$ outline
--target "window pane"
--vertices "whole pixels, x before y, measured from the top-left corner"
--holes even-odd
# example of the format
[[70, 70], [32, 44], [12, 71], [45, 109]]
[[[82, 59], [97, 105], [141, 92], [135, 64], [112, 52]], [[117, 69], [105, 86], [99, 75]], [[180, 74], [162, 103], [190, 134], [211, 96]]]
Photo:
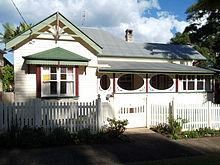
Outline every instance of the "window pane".
[[197, 84], [197, 90], [203, 90], [203, 81], [198, 81]]
[[56, 80], [57, 79], [57, 75], [55, 74], [51, 74], [51, 80]]
[[74, 84], [73, 86], [74, 82], [66, 82], [67, 86], [67, 95], [72, 96], [73, 96], [74, 90]]
[[44, 82], [43, 85], [42, 90], [43, 88], [43, 95], [49, 95], [50, 93], [50, 83], [48, 82]]
[[211, 90], [211, 79], [206, 79], [205, 82], [205, 90], [207, 90], [207, 91]]
[[48, 74], [44, 74], [43, 76], [43, 80], [46, 81], [46, 80], [50, 80], [50, 75]]
[[61, 73], [66, 73], [66, 68], [61, 68]]
[[50, 94], [57, 94], [57, 82], [50, 82]]
[[56, 67], [51, 67], [51, 73], [56, 73], [57, 72]]
[[173, 84], [173, 80], [170, 76], [164, 75], [156, 75], [152, 77], [150, 81], [150, 84], [153, 88], [161, 90], [165, 90], [170, 88]]
[[73, 68], [68, 68], [68, 73], [73, 73]]
[[61, 74], [61, 80], [66, 80], [66, 74]]
[[60, 87], [60, 93], [62, 94], [66, 94], [67, 92], [66, 93], [67, 86], [67, 82], [61, 82]]
[[105, 75], [103, 75], [100, 80], [100, 85], [103, 90], [107, 90], [110, 86], [110, 80], [109, 76]]
[[186, 90], [186, 82], [184, 80], [183, 85], [183, 90]]
[[143, 78], [138, 75], [128, 74], [126, 74], [122, 76], [118, 79], [118, 83], [119, 87], [123, 88], [121, 89], [130, 90], [136, 90], [142, 87], [144, 83], [144, 82]]
[[189, 83], [188, 81], [188, 90], [194, 90], [194, 83], [195, 85], [194, 81], [190, 81]]

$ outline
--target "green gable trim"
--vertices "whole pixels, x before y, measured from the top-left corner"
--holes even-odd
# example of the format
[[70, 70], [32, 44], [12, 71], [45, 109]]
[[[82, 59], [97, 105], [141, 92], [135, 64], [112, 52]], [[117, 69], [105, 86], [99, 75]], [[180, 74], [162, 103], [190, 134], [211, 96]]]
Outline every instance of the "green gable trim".
[[123, 70], [107, 69], [99, 69], [98, 73], [99, 72], [114, 73], [156, 73], [173, 74], [171, 73], [178, 74], [204, 74], [208, 75], [208, 74], [210, 75], [211, 73], [211, 75], [215, 73], [216, 72], [210, 71], [203, 71], [205, 72], [197, 71], [173, 71], [169, 70], [171, 71], [163, 70]]
[[44, 51], [31, 55], [22, 57], [27, 60], [50, 60], [67, 61], [79, 61], [86, 62], [90, 61], [90, 60], [86, 58], [74, 53], [59, 47], [55, 47], [57, 48], [54, 48]]
[[185, 59], [177, 58], [172, 58], [162, 57], [164, 58], [158, 57], [151, 57], [137, 56], [129, 56], [123, 55], [125, 56], [121, 55], [111, 55], [99, 54], [98, 57], [108, 57], [113, 58], [111, 57], [116, 58], [128, 58], [143, 59], [162, 59], [177, 60], [185, 60], [183, 61], [188, 60], [198, 60], [205, 61], [208, 59], [197, 59], [189, 58]]
[[[12, 39], [8, 41], [5, 45], [5, 48], [8, 49], [9, 49], [15, 46], [24, 40], [29, 38], [31, 35], [39, 33], [38, 32], [38, 31], [50, 24], [56, 20], [56, 14], [58, 13], [55, 13], [50, 16], [46, 18], [40, 22], [33, 26], [29, 29], [22, 33], [16, 36]], [[59, 17], [60, 21], [73, 31], [89, 45], [95, 50], [99, 53], [103, 52], [102, 51], [102, 47], [99, 45], [89, 37], [73, 24], [68, 20], [61, 14], [59, 12]]]
[[88, 62], [84, 62], [78, 61], [74, 62], [70, 61], [52, 61], [36, 60], [25, 60], [26, 65], [27, 64], [34, 65], [57, 65], [72, 66], [88, 66]]
[[56, 15], [53, 14], [42, 21], [31, 27], [31, 28], [16, 36], [12, 39], [7, 42], [6, 41], [5, 48], [8, 49], [9, 49], [15, 46], [24, 40], [29, 38], [29, 37], [37, 32], [43, 28], [51, 23], [56, 19]]

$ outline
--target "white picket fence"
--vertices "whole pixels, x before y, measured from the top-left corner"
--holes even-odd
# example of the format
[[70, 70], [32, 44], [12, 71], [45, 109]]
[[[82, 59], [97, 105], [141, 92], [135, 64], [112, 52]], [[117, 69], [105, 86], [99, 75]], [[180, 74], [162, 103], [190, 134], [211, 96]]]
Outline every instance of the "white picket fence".
[[151, 104], [150, 113], [151, 117], [150, 118], [150, 126], [155, 126], [159, 124], [160, 123], [167, 123], [168, 121], [168, 116], [173, 115], [175, 119], [179, 118], [185, 119], [189, 122], [183, 125], [183, 130], [191, 130], [208, 127], [214, 129], [219, 129], [220, 127], [220, 105], [218, 104], [214, 104], [211, 102], [207, 102], [203, 104], [188, 104], [176, 103], [173, 101], [172, 103], [160, 105], [158, 104]]
[[46, 130], [50, 130], [59, 127], [63, 127], [72, 132], [76, 132], [84, 128], [88, 128], [95, 133], [101, 126], [101, 121], [100, 115], [101, 105], [101, 100], [99, 97], [97, 100], [89, 103], [67, 102], [57, 102], [41, 101], [40, 99], [36, 99], [32, 101], [28, 102], [16, 102], [12, 104], [0, 103], [0, 132], [4, 132], [11, 128], [12, 124], [18, 126], [22, 128], [25, 126], [36, 127], [42, 127], [46, 129]]
[[17, 102], [12, 104], [0, 103], [0, 132], [4, 132], [11, 128], [12, 125], [16, 125], [22, 128], [26, 125], [33, 127], [42, 127], [49, 130], [59, 127], [63, 127], [72, 132], [76, 132], [84, 128], [89, 128], [92, 132], [96, 132], [105, 124], [108, 117], [112, 118], [114, 116], [121, 120], [128, 119], [129, 124], [128, 128], [137, 127], [149, 127], [158, 125], [160, 123], [167, 123], [169, 115], [172, 115], [176, 118], [180, 118], [188, 120], [188, 123], [184, 124], [183, 130], [190, 130], [208, 127], [215, 129], [220, 129], [220, 105], [209, 102], [202, 104], [188, 104], [176, 103], [175, 101], [165, 104], [151, 103], [146, 100], [140, 103], [133, 104], [125, 102], [124, 104], [111, 105], [110, 103], [101, 103], [101, 99], [99, 97], [97, 100], [89, 103], [67, 102], [41, 101], [43, 100], [37, 99], [27, 102]]

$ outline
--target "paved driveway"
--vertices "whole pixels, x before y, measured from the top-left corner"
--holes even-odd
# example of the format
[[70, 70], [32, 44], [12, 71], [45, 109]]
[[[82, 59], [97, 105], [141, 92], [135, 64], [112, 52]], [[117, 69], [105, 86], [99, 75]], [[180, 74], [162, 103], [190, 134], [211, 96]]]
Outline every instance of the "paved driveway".
[[[86, 164], [91, 165], [100, 164], [98, 165], [120, 163], [141, 161], [161, 159], [171, 158], [178, 157], [193, 156], [202, 154], [206, 154], [205, 150], [200, 148], [198, 144], [204, 144], [206, 146], [207, 143], [206, 138], [201, 138], [205, 140], [202, 140], [194, 142], [194, 140], [186, 141], [176, 141], [170, 140], [156, 133], [151, 132], [146, 129], [133, 129], [126, 132], [128, 135], [134, 139], [134, 142], [128, 143], [110, 144], [98, 145], [84, 145], [61, 147], [40, 149], [24, 150], [19, 149], [7, 150], [0, 150], [0, 164], [3, 165], [68, 165], [72, 164], [76, 165], [78, 164], [82, 165]], [[215, 148], [212, 153], [216, 153], [220, 152], [220, 137], [215, 138], [215, 143], [218, 143], [219, 148]], [[210, 142], [213, 140], [207, 140]]]

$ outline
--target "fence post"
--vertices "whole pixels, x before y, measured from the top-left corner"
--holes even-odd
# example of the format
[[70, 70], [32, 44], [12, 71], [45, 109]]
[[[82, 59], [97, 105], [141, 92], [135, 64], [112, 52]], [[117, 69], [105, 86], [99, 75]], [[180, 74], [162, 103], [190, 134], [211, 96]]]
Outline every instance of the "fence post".
[[208, 101], [208, 127], [211, 128], [212, 128], [211, 121], [211, 103], [212, 105], [211, 101]]
[[37, 98], [33, 100], [34, 106], [34, 127], [40, 127], [41, 125], [41, 100], [38, 98]]
[[151, 107], [150, 102], [148, 97], [146, 97], [146, 109], [145, 107], [146, 111], [147, 119], [146, 124], [147, 122], [147, 128], [150, 128], [151, 124]]
[[171, 106], [172, 106], [172, 113], [171, 113], [174, 119], [177, 119], [177, 111], [175, 101], [175, 99], [173, 98]]
[[98, 132], [101, 128], [102, 124], [102, 118], [101, 103], [101, 99], [99, 94], [98, 97], [96, 100], [96, 104], [97, 118], [98, 119], [97, 122]]

